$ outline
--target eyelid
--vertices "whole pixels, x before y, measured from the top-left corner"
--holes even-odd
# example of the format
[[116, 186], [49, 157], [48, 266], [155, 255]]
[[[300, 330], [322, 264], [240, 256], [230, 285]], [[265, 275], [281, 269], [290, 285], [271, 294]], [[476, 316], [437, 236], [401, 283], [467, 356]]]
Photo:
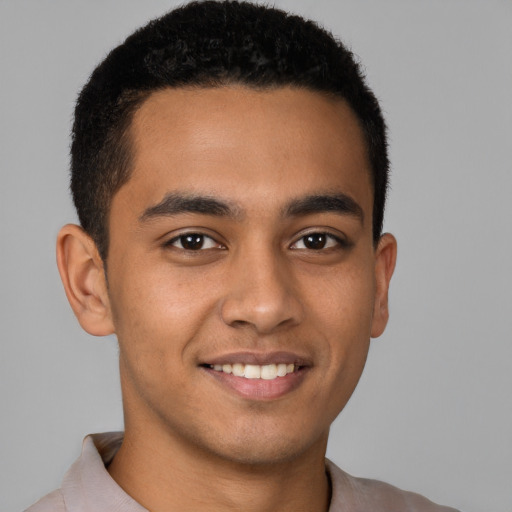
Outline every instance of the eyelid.
[[[171, 237], [166, 239], [163, 244], [164, 248], [172, 247], [182, 251], [191, 252], [199, 252], [214, 248], [223, 249], [227, 249], [227, 245], [219, 240], [222, 236], [209, 233], [203, 228], [186, 228], [176, 233], [172, 233]], [[339, 232], [335, 234], [332, 229], [317, 227], [319, 228], [309, 228], [297, 234], [291, 244], [289, 244], [289, 248], [293, 250], [299, 250], [299, 249], [292, 247], [309, 235], [321, 234], [335, 241], [338, 248], [349, 248], [352, 244], [346, 237], [344, 233]], [[179, 241], [181, 237], [188, 235], [199, 235], [214, 242], [217, 247], [202, 248], [197, 250], [187, 249], [183, 247], [176, 247], [174, 244]], [[333, 245], [316, 251], [320, 252], [329, 249], [335, 249]], [[300, 250], [313, 250], [305, 247]]]
[[317, 250], [309, 249], [306, 247], [299, 249], [292, 247], [301, 241], [306, 237], [310, 235], [315, 235], [320, 234], [325, 236], [334, 240], [339, 248], [348, 248], [351, 244], [344, 234], [340, 233], [339, 234], [335, 234], [331, 231], [325, 228], [315, 228], [306, 230], [298, 234], [290, 245], [290, 249], [295, 250], [307, 250], [319, 252], [334, 248], [336, 248], [332, 246]]
[[[222, 249], [226, 249], [226, 245], [218, 240], [218, 238], [214, 235], [206, 233], [204, 229], [198, 228], [189, 228], [182, 231], [176, 234], [174, 234], [163, 243], [163, 246], [166, 248], [172, 247], [178, 250], [189, 252], [199, 252], [211, 249], [217, 248]], [[213, 247], [203, 248], [195, 250], [187, 249], [183, 247], [178, 247], [174, 244], [187, 235], [198, 235], [210, 240], [214, 242], [217, 247]]]

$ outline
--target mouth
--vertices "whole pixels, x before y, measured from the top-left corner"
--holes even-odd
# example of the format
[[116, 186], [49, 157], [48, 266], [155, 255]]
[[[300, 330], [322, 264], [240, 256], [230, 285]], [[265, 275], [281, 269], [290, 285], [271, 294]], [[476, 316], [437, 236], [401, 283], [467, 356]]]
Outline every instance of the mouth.
[[216, 372], [220, 372], [237, 377], [242, 377], [246, 379], [252, 379], [273, 380], [279, 378], [286, 377], [286, 375], [299, 371], [301, 367], [292, 363], [283, 363], [262, 365], [238, 363], [230, 364], [231, 363], [215, 364], [201, 365]]
[[231, 354], [198, 365], [226, 390], [246, 399], [255, 400], [270, 400], [280, 398], [296, 389], [304, 380], [312, 365], [305, 360], [293, 354], [283, 352], [265, 355], [257, 354]]

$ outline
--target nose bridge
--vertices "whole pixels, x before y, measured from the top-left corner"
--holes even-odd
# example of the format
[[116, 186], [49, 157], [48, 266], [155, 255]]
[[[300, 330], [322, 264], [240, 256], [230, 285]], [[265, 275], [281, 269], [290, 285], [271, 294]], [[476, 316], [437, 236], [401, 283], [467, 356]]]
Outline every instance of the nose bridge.
[[222, 316], [225, 323], [232, 326], [251, 324], [259, 333], [268, 333], [285, 325], [293, 325], [301, 321], [302, 313], [302, 306], [294, 288], [293, 276], [287, 264], [285, 255], [280, 254], [279, 250], [268, 243], [260, 242], [240, 251], [233, 258], [231, 275], [228, 290], [222, 305]]

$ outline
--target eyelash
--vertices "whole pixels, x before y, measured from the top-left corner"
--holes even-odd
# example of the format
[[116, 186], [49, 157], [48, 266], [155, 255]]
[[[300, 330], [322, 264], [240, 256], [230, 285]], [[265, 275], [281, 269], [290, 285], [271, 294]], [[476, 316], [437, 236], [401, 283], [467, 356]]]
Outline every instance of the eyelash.
[[[164, 244], [165, 247], [171, 247], [191, 253], [217, 248], [225, 248], [222, 244], [218, 242], [212, 237], [203, 233], [199, 232], [191, 232], [187, 233], [183, 233], [173, 238]], [[194, 237], [201, 238], [202, 244], [198, 249], [188, 249], [183, 246], [183, 242], [186, 237], [192, 238]], [[208, 247], [205, 249], [203, 246], [205, 241], [208, 240], [214, 244], [210, 244], [218, 247]], [[177, 242], [181, 242], [181, 247], [175, 247]], [[196, 242], [200, 242], [197, 239]]]
[[[349, 245], [346, 240], [343, 239], [328, 232], [314, 231], [303, 235], [295, 242], [289, 247], [293, 250], [309, 250], [314, 252], [319, 251], [317, 252], [338, 248], [345, 248]], [[309, 247], [294, 248], [294, 246], [301, 242], [305, 245], [304, 242], [309, 237], [325, 237], [326, 241], [326, 245], [332, 243], [326, 247], [321, 247], [316, 249]]]
[[[290, 250], [305, 250], [315, 252], [319, 252], [337, 248], [346, 248], [350, 246], [349, 242], [328, 232], [320, 231], [315, 231], [304, 234], [289, 246]], [[209, 235], [199, 232], [187, 232], [174, 237], [164, 244], [165, 247], [170, 247], [190, 253], [195, 253], [216, 248], [225, 250], [225, 246]], [[305, 246], [305, 240], [309, 237], [325, 237], [325, 243], [328, 247], [313, 248]], [[196, 243], [200, 244], [200, 247], [196, 249], [187, 248], [183, 246], [183, 242], [186, 237], [191, 238], [196, 238]], [[210, 247], [203, 248], [206, 241], [210, 241], [209, 243]], [[305, 247], [293, 247], [302, 242]], [[175, 245], [179, 242], [181, 247]]]

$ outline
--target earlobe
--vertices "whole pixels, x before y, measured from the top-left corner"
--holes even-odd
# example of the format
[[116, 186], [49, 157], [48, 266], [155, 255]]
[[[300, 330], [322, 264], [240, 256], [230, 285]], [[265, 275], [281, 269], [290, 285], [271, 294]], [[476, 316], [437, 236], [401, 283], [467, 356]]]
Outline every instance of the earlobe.
[[376, 250], [375, 271], [375, 284], [376, 284], [373, 316], [372, 323], [371, 335], [374, 339], [383, 333], [388, 321], [389, 316], [388, 299], [389, 284], [395, 267], [397, 254], [397, 243], [395, 237], [389, 233], [385, 233], [380, 239]]
[[59, 271], [68, 300], [82, 328], [90, 334], [97, 336], [112, 334], [114, 331], [103, 263], [93, 240], [82, 228], [76, 225], [68, 224], [60, 230], [57, 240], [57, 262]]

